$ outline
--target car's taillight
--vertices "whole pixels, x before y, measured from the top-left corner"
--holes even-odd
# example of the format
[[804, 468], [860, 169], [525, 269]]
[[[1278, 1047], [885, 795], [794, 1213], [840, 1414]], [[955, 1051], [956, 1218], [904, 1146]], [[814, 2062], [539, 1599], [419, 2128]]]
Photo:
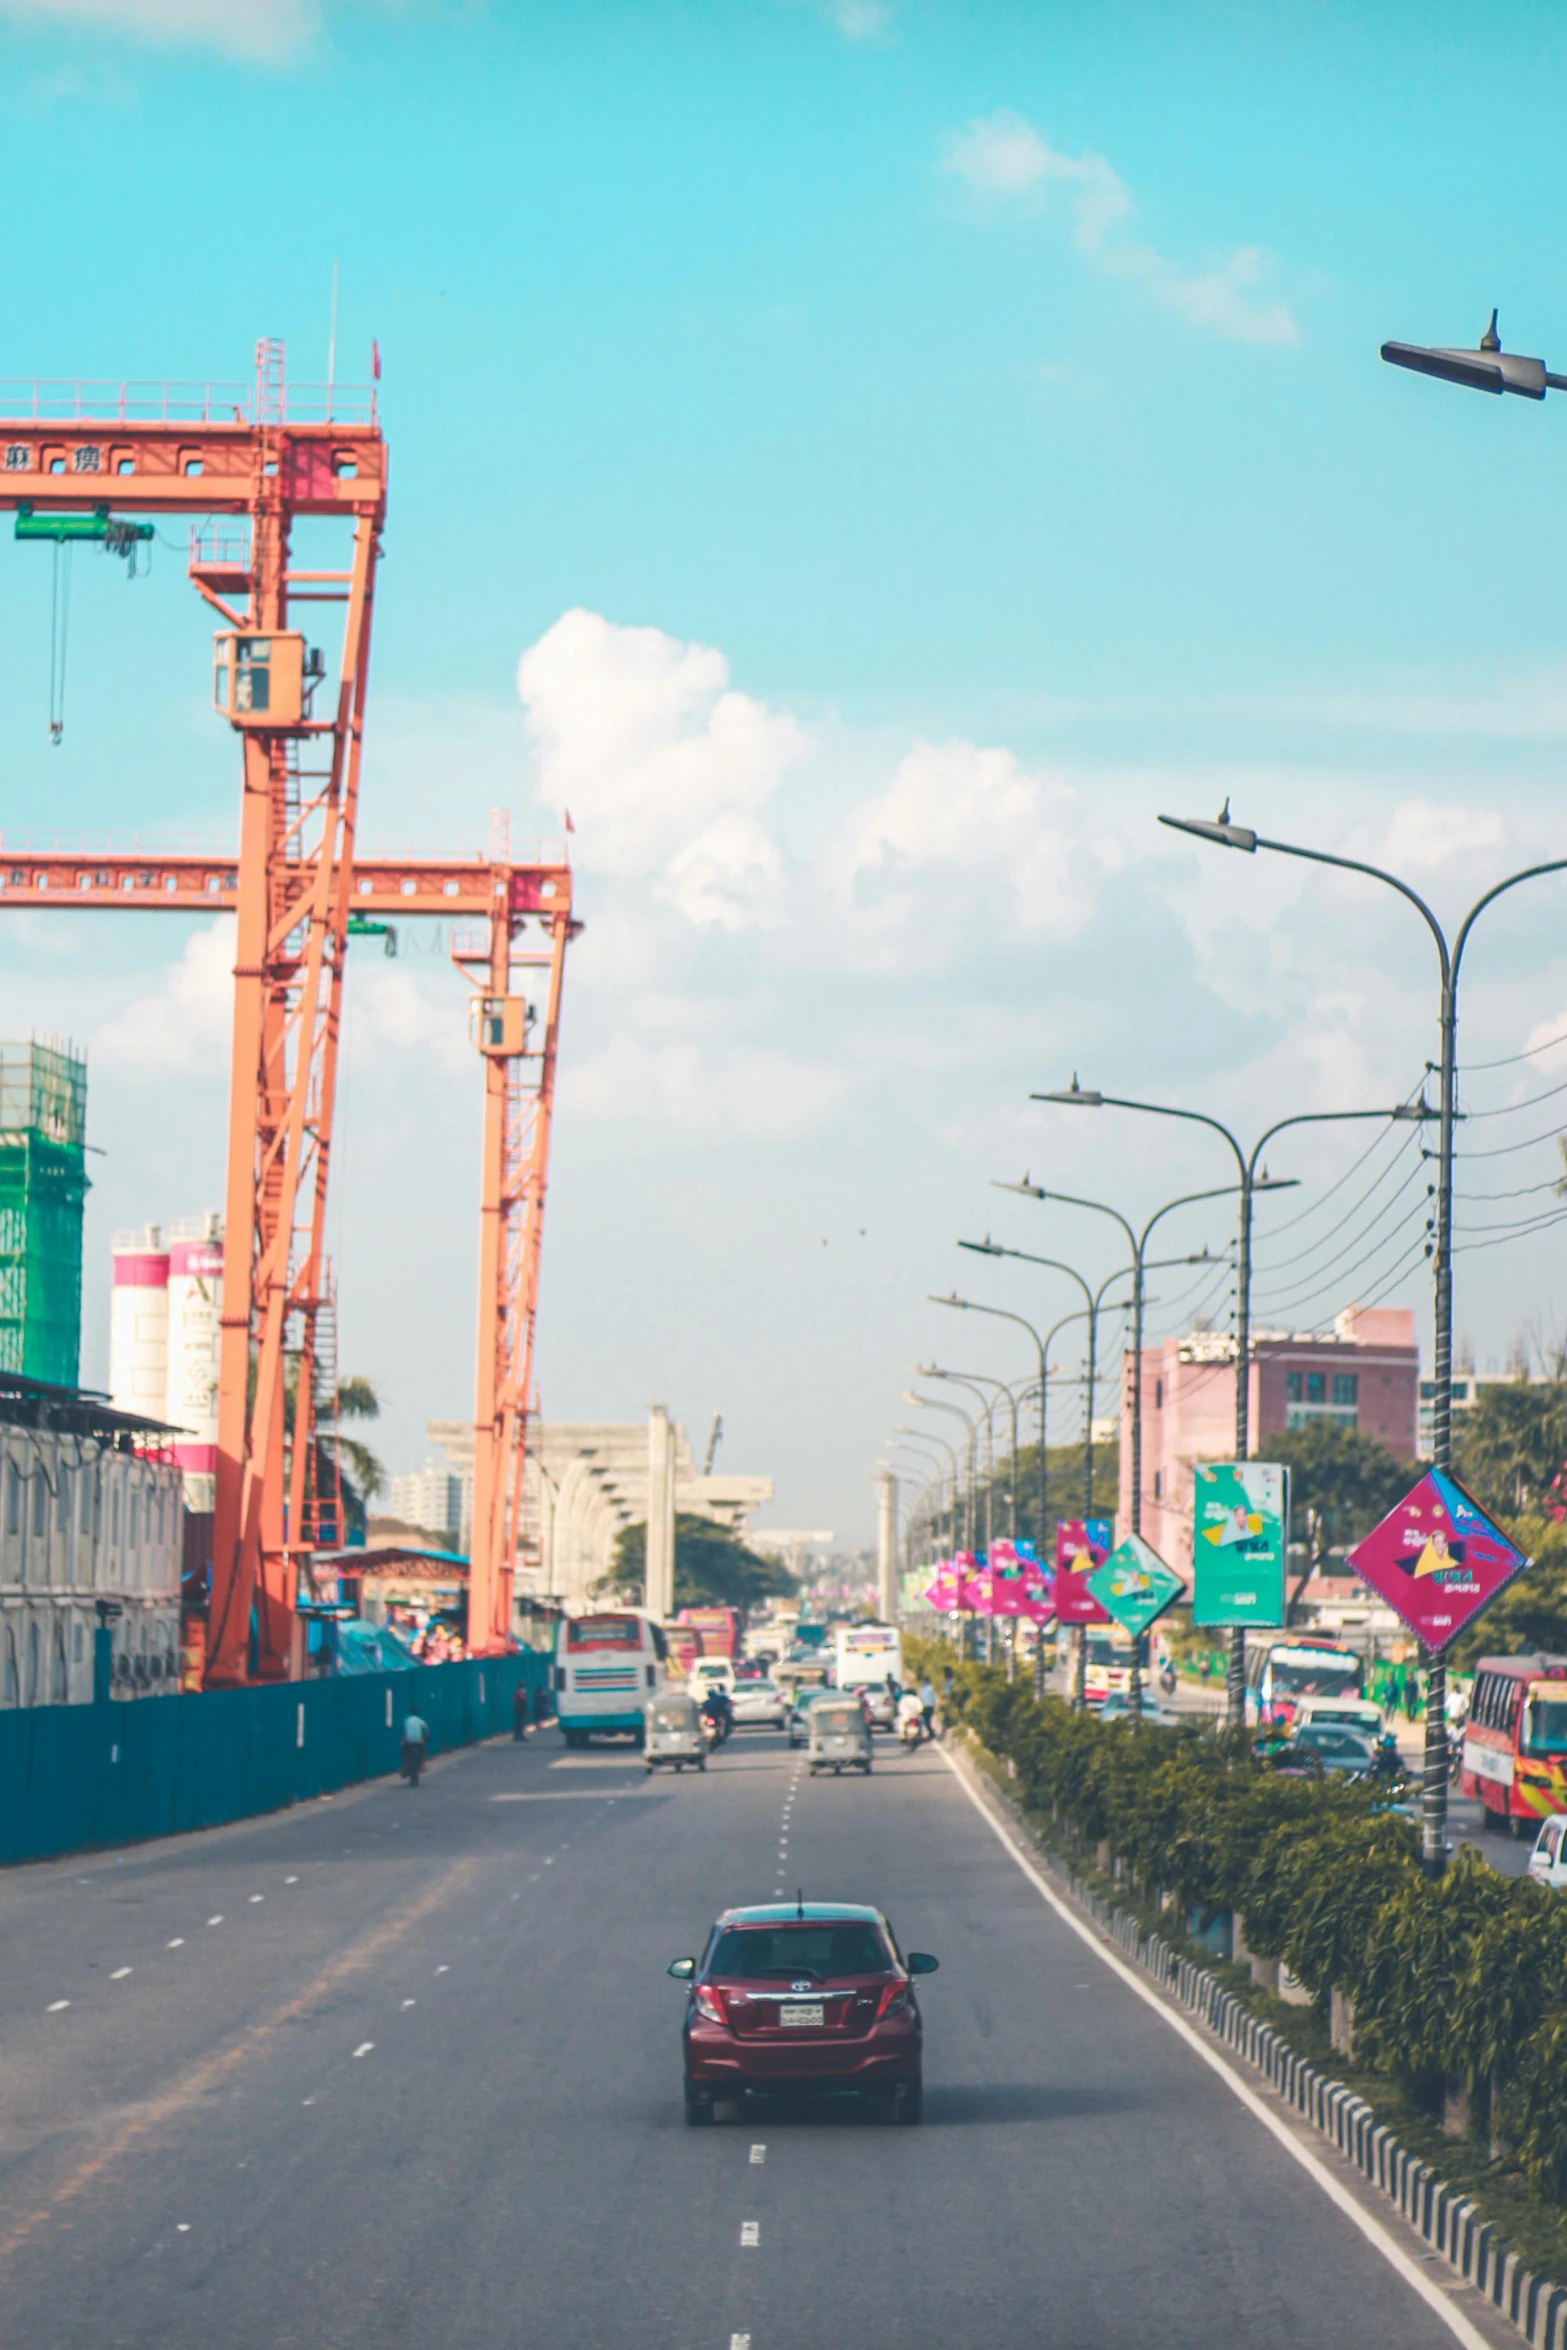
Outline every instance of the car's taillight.
[[726, 2020], [717, 1996], [705, 1987], [697, 1986], [693, 1988], [693, 2001], [697, 2011], [705, 2020], [721, 2024]]
[[894, 1982], [883, 1987], [877, 2010], [876, 2020], [909, 2009], [912, 2003], [909, 1987], [905, 1982]]

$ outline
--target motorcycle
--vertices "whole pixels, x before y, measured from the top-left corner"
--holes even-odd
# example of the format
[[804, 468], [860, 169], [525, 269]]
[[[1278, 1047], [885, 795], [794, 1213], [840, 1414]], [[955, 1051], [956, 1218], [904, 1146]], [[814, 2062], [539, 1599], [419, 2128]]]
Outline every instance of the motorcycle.
[[701, 1716], [701, 1734], [705, 1750], [710, 1753], [723, 1743], [728, 1736], [729, 1728], [728, 1722], [718, 1716], [703, 1712]]
[[1159, 1670], [1159, 1684], [1162, 1691], [1167, 1697], [1174, 1696], [1177, 1686], [1177, 1675], [1173, 1664], [1167, 1661]]
[[922, 1713], [916, 1711], [904, 1714], [898, 1725], [899, 1739], [905, 1751], [912, 1752], [923, 1740], [925, 1734]]

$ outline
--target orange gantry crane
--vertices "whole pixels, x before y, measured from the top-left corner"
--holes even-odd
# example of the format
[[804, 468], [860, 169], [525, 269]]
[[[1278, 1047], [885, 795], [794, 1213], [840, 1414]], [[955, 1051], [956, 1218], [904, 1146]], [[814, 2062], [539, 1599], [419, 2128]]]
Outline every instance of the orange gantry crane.
[[[480, 917], [484, 944], [453, 955], [477, 986], [473, 1025], [486, 1070], [470, 1643], [481, 1654], [503, 1647], [509, 1630], [564, 956], [573, 928], [569, 868], [485, 860], [362, 860], [355, 851], [370, 629], [388, 469], [373, 389], [288, 390], [279, 343], [261, 342], [253, 386], [0, 385], [0, 509], [16, 511], [18, 537], [130, 551], [147, 528], [124, 517], [183, 514], [192, 519], [189, 576], [223, 623], [215, 638], [214, 705], [242, 737], [243, 783], [238, 857], [0, 852], [0, 905], [232, 910], [237, 920], [208, 1686], [263, 1679], [296, 1677], [302, 1660], [296, 1595], [313, 1547], [317, 1324], [328, 1298], [324, 1232], [343, 979], [352, 917], [388, 913]], [[349, 526], [351, 549], [340, 569], [294, 569], [290, 539], [298, 517], [333, 517]], [[335, 680], [290, 619], [299, 603], [342, 605], [344, 631]], [[517, 988], [530, 966], [548, 972], [542, 1008]]]

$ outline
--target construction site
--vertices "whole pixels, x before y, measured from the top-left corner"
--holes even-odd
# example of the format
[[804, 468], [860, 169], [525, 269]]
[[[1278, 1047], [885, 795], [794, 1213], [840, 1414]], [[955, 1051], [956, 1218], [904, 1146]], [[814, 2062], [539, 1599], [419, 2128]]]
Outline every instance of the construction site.
[[[235, 943], [222, 1208], [184, 1224], [116, 1236], [108, 1396], [79, 1388], [88, 1069], [72, 1046], [36, 1039], [0, 1046], [0, 1439], [5, 1461], [0, 1580], [0, 1706], [50, 1706], [102, 1695], [235, 1690], [302, 1680], [322, 1668], [321, 1622], [355, 1617], [363, 1556], [347, 1518], [339, 1436], [338, 1301], [326, 1239], [343, 1010], [357, 940], [383, 942], [393, 921], [438, 918], [465, 986], [482, 1159], [479, 1198], [441, 1207], [477, 1218], [476, 1344], [465, 1555], [440, 1562], [458, 1589], [453, 1653], [476, 1661], [515, 1654], [514, 1589], [538, 1584], [538, 1510], [523, 1511], [551, 1127], [567, 950], [578, 929], [568, 863], [514, 859], [501, 820], [485, 853], [387, 858], [360, 847], [372, 631], [387, 510], [388, 455], [375, 386], [291, 386], [280, 342], [262, 339], [244, 384], [0, 384], [0, 511], [52, 555], [57, 615], [72, 548], [93, 547], [133, 567], [159, 525], [181, 531], [189, 584], [208, 612], [211, 712], [233, 739], [239, 794], [227, 853], [3, 849], [0, 908], [233, 915]], [[322, 523], [332, 526], [336, 554], [318, 560]]]

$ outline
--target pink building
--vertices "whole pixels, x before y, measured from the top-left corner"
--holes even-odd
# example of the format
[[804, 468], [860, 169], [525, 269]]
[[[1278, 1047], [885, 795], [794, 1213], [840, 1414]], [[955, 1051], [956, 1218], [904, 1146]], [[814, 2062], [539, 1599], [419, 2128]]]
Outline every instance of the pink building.
[[[1333, 1335], [1294, 1336], [1268, 1329], [1253, 1333], [1249, 1401], [1252, 1457], [1267, 1458], [1269, 1437], [1322, 1420], [1356, 1429], [1405, 1459], [1415, 1459], [1419, 1374], [1412, 1309], [1350, 1307], [1338, 1316]], [[1235, 1458], [1235, 1346], [1231, 1335], [1198, 1331], [1143, 1350], [1142, 1533], [1173, 1570], [1190, 1575], [1193, 1472], [1195, 1463]], [[1121, 1412], [1119, 1530], [1130, 1529], [1133, 1357], [1127, 1354]]]

